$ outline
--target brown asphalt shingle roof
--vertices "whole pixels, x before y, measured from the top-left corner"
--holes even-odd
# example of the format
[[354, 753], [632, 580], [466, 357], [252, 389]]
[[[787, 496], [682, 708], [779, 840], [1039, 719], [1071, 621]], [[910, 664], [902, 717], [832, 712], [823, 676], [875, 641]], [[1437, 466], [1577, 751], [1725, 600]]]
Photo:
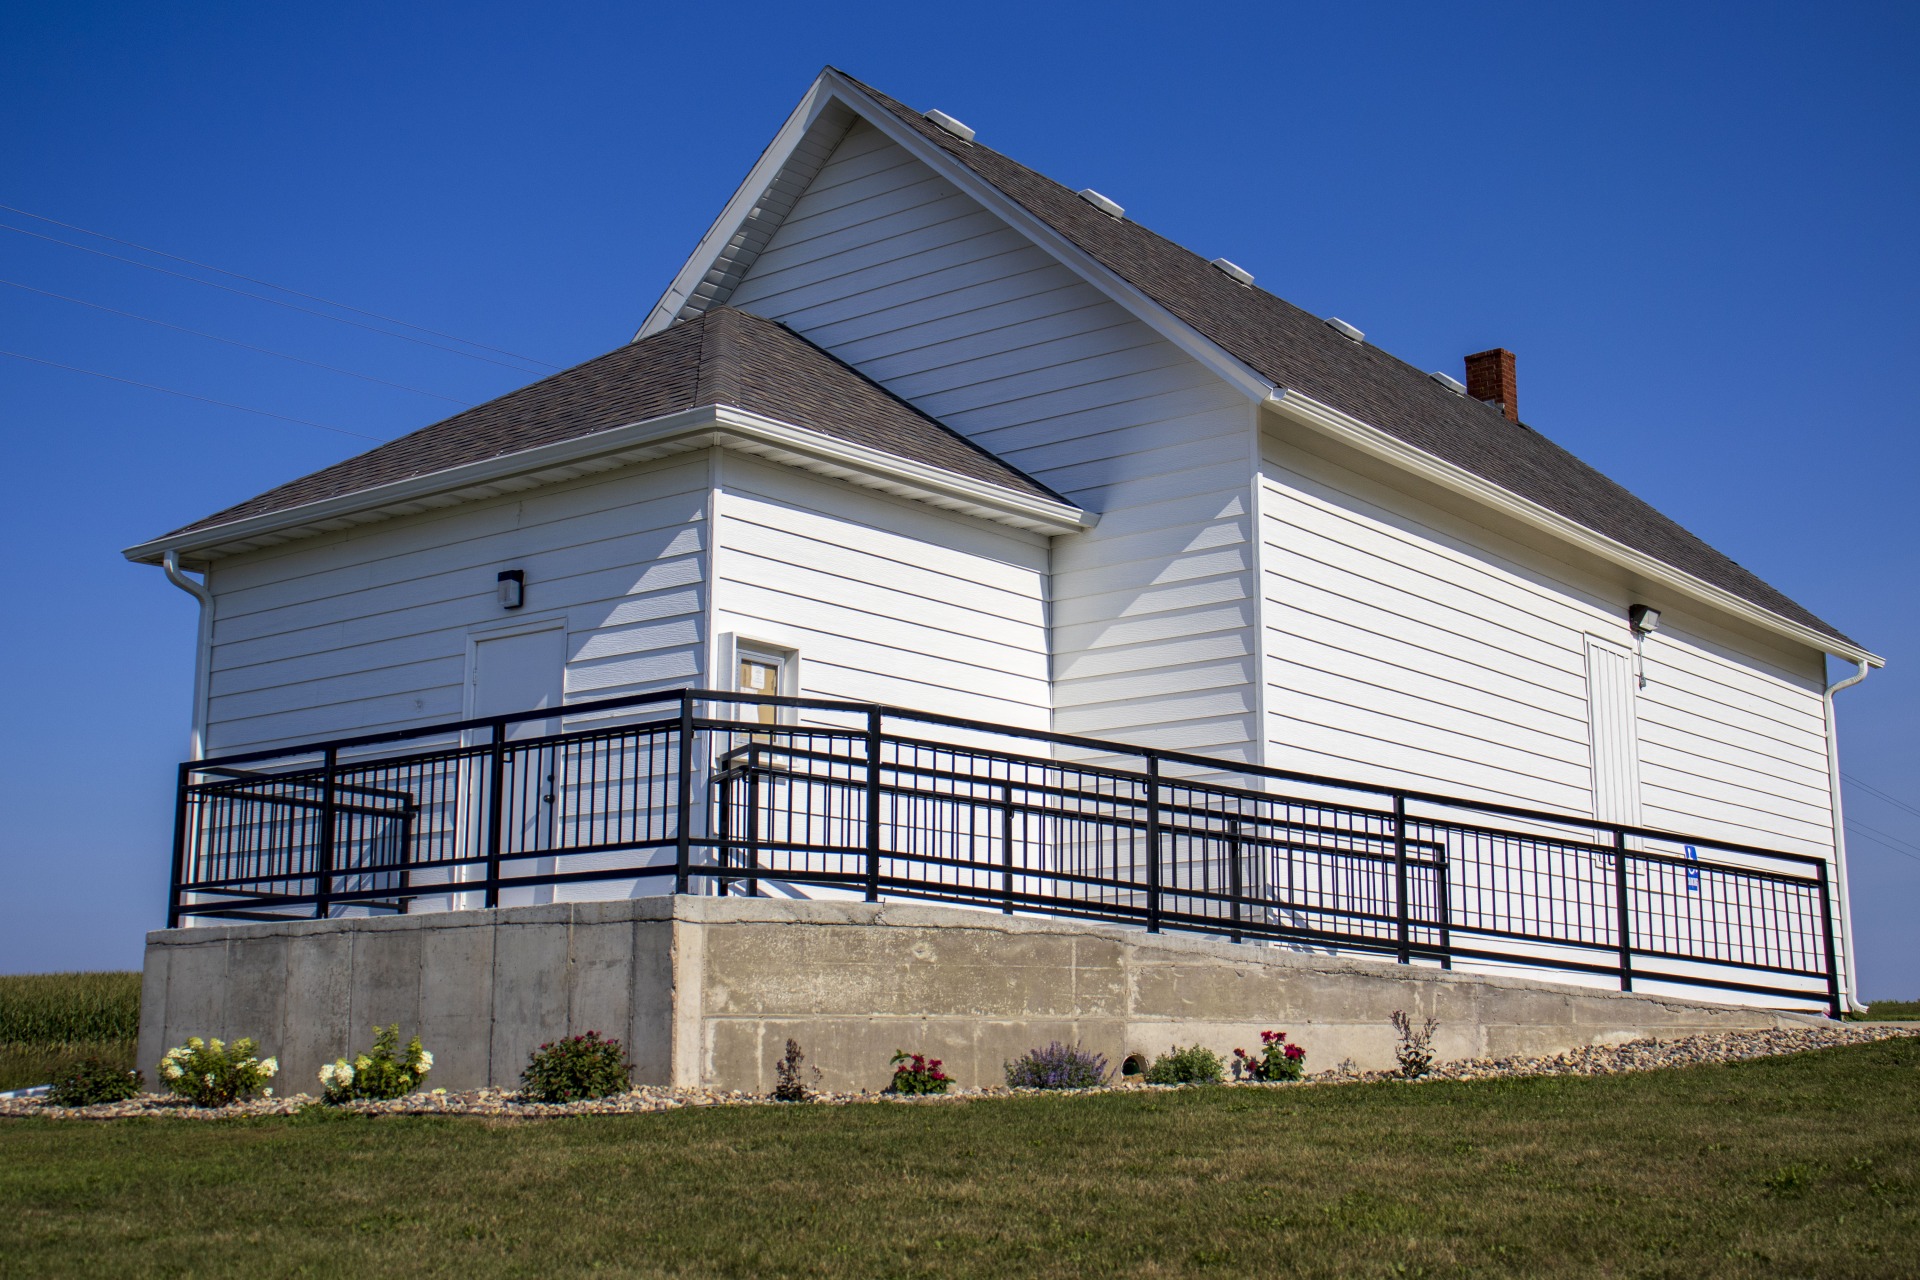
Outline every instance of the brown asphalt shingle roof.
[[881, 107], [1186, 324], [1266, 379], [1337, 409], [1646, 555], [1823, 634], [1853, 645], [1842, 633], [1566, 450], [1488, 405], [1448, 391], [1423, 372], [1377, 349], [1339, 336], [1321, 319], [1261, 289], [1239, 285], [1199, 256], [1137, 224], [1102, 214], [1073, 191], [978, 143], [966, 144], [887, 95], [855, 81]]
[[780, 324], [728, 307], [717, 309], [281, 486], [167, 534], [167, 538], [206, 529], [690, 409], [718, 405], [734, 407], [1035, 497], [1065, 502], [1059, 495], [910, 405]]

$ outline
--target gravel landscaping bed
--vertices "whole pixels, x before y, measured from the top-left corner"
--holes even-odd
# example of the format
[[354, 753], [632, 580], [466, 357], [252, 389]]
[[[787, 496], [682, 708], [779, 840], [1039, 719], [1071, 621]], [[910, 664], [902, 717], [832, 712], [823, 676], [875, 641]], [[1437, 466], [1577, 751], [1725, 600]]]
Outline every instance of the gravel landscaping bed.
[[[1920, 1026], [1841, 1026], [1704, 1034], [1665, 1041], [1646, 1039], [1615, 1045], [1585, 1047], [1555, 1056], [1460, 1060], [1436, 1065], [1418, 1082], [1561, 1075], [1609, 1075], [1748, 1060], [1920, 1034]], [[394, 1100], [351, 1102], [334, 1109], [373, 1115], [467, 1115], [534, 1120], [575, 1116], [646, 1113], [710, 1106], [781, 1105], [765, 1095], [700, 1087], [639, 1086], [622, 1095], [568, 1104], [523, 1103], [515, 1091], [498, 1089], [421, 1093]], [[0, 1098], [0, 1117], [103, 1119], [156, 1116], [197, 1119], [290, 1115], [320, 1103], [317, 1095], [303, 1094], [264, 1097], [219, 1108], [197, 1107], [171, 1096], [146, 1094], [125, 1102], [77, 1108], [54, 1107], [38, 1097]], [[1051, 1093], [1086, 1093], [1184, 1088], [1124, 1082], [1093, 1089], [1047, 1091], [996, 1086], [911, 1098], [871, 1091], [815, 1094], [816, 1104], [932, 1105], [976, 1099]], [[1400, 1080], [1394, 1071], [1356, 1071], [1339, 1067], [1310, 1075], [1300, 1083], [1236, 1083], [1218, 1087], [1276, 1089]]]

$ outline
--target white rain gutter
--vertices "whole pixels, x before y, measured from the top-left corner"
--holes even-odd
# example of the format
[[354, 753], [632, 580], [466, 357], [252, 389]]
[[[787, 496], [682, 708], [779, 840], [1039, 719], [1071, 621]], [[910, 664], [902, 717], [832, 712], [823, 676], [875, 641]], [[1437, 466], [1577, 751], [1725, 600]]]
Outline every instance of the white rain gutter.
[[1828, 687], [1824, 695], [1824, 704], [1837, 893], [1839, 898], [1844, 954], [1845, 989], [1842, 995], [1846, 1005], [1852, 1012], [1865, 1012], [1867, 1007], [1858, 1001], [1851, 905], [1849, 894], [1840, 766], [1839, 768], [1835, 695], [1865, 680], [1870, 670], [1869, 662], [1856, 659], [1856, 674]]
[[189, 759], [198, 760], [204, 758], [207, 709], [209, 700], [212, 629], [214, 608], [212, 594], [204, 584], [186, 575], [179, 566], [179, 549], [169, 548], [163, 553], [162, 568], [172, 583], [195, 598], [199, 605], [190, 750]]

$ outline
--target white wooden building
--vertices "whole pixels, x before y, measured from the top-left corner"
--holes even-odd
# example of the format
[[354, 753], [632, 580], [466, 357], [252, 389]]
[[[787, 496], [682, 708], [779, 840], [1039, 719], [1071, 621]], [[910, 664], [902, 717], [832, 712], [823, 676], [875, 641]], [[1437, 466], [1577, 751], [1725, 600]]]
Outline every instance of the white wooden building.
[[1845, 894], [1827, 656], [1864, 668], [1881, 660], [1519, 421], [1510, 353], [1470, 357], [1467, 385], [1398, 362], [1344, 323], [1314, 317], [1143, 228], [1098, 193], [1070, 191], [996, 153], [951, 117], [913, 110], [831, 69], [805, 95], [628, 346], [128, 550], [206, 596], [194, 710], [196, 753], [216, 756], [686, 686], [881, 703], [1008, 726], [1181, 751], [1219, 760], [1700, 836], [1828, 860], [1840, 918]]

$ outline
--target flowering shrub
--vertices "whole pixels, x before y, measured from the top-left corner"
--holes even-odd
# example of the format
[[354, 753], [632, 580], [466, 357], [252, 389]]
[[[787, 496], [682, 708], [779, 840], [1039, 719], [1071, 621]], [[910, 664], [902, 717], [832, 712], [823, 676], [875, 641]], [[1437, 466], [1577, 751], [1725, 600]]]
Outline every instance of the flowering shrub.
[[190, 1037], [185, 1045], [167, 1051], [158, 1067], [158, 1075], [171, 1092], [203, 1107], [220, 1107], [249, 1096], [277, 1073], [277, 1059], [256, 1057], [257, 1042], [247, 1037], [236, 1040], [229, 1045], [216, 1038]]
[[1152, 1084], [1221, 1084], [1224, 1077], [1223, 1066], [1218, 1056], [1212, 1050], [1199, 1046], [1184, 1048], [1175, 1045], [1171, 1051], [1156, 1058], [1145, 1074], [1146, 1082]]
[[1404, 1011], [1395, 1010], [1390, 1019], [1398, 1037], [1396, 1055], [1401, 1076], [1407, 1079], [1416, 1079], [1426, 1074], [1431, 1066], [1433, 1055], [1431, 1039], [1440, 1024], [1431, 1017], [1425, 1018], [1423, 1027], [1417, 1030], [1413, 1026], [1409, 1017]]
[[942, 1069], [942, 1060], [928, 1058], [923, 1055], [897, 1051], [890, 1060], [895, 1072], [886, 1092], [905, 1095], [945, 1094], [953, 1081]]
[[1235, 1047], [1233, 1067], [1236, 1078], [1258, 1081], [1290, 1081], [1300, 1079], [1304, 1073], [1304, 1051], [1299, 1045], [1287, 1043], [1285, 1032], [1267, 1030], [1261, 1032], [1262, 1051], [1257, 1055], [1250, 1054], [1244, 1049]]
[[788, 1038], [783, 1058], [775, 1064], [776, 1084], [773, 1094], [774, 1100], [784, 1102], [807, 1102], [812, 1100], [821, 1076], [820, 1069], [804, 1067], [805, 1055], [796, 1040]]
[[360, 1099], [386, 1099], [402, 1097], [416, 1090], [434, 1063], [431, 1053], [424, 1049], [417, 1034], [409, 1043], [404, 1058], [399, 1054], [398, 1027], [397, 1022], [383, 1029], [375, 1025], [373, 1050], [359, 1055], [350, 1063], [344, 1057], [322, 1066], [319, 1071], [319, 1079], [323, 1086], [323, 1102], [334, 1105]]
[[541, 1045], [531, 1056], [521, 1078], [523, 1095], [532, 1102], [563, 1103], [609, 1096], [631, 1090], [631, 1065], [620, 1042], [593, 1031]]
[[1032, 1050], [1005, 1065], [1007, 1085], [1018, 1088], [1059, 1089], [1095, 1088], [1105, 1084], [1110, 1074], [1108, 1063], [1103, 1056], [1085, 1051], [1077, 1046], [1067, 1046], [1054, 1042], [1044, 1049]]
[[54, 1082], [46, 1095], [46, 1101], [55, 1106], [75, 1107], [124, 1101], [132, 1098], [140, 1092], [143, 1082], [139, 1073], [99, 1058], [89, 1057], [76, 1062]]

